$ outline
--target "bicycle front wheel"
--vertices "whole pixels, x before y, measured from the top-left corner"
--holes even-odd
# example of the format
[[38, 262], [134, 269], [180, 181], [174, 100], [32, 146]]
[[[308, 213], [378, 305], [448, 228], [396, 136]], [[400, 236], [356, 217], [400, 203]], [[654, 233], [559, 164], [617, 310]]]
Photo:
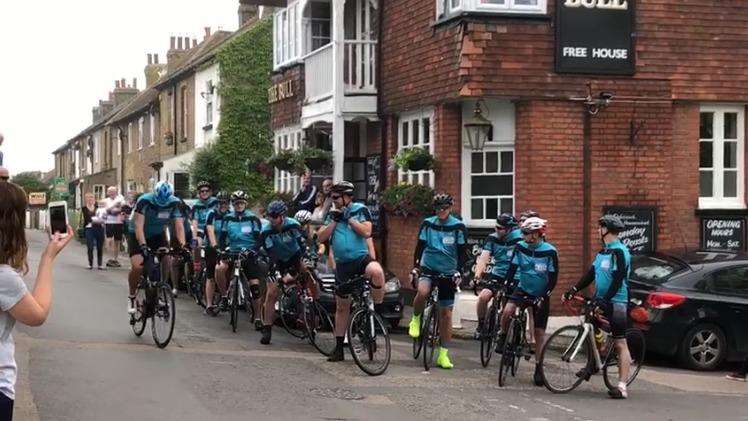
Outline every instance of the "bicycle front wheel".
[[424, 368], [427, 372], [433, 363], [435, 354], [440, 342], [439, 333], [439, 310], [432, 305], [428, 305], [424, 311], [424, 322], [420, 333], [423, 344], [423, 362]]
[[573, 325], [561, 328], [552, 334], [545, 343], [541, 352], [539, 360], [543, 382], [552, 393], [566, 393], [578, 387], [589, 375], [589, 370], [592, 366], [593, 354], [582, 327]]
[[306, 336], [306, 330], [303, 319], [305, 310], [296, 286], [292, 286], [282, 293], [279, 299], [279, 308], [280, 318], [284, 327], [289, 334], [299, 339], [304, 339]]
[[498, 382], [499, 387], [503, 387], [506, 383], [506, 380], [510, 374], [510, 371], [513, 376], [516, 371], [515, 366], [515, 361], [517, 357], [515, 353], [517, 346], [516, 342], [520, 339], [517, 335], [516, 328], [517, 322], [516, 318], [512, 318], [507, 333], [504, 343], [501, 360], [499, 365]]
[[304, 323], [306, 327], [308, 336], [311, 343], [320, 353], [326, 356], [330, 356], [336, 347], [336, 341], [334, 333], [334, 325], [329, 314], [319, 302], [315, 301], [310, 301], [305, 306], [305, 319]]
[[391, 347], [389, 335], [384, 323], [377, 313], [371, 312], [367, 309], [361, 309], [354, 314], [351, 319], [348, 326], [348, 334], [350, 350], [354, 360], [361, 370], [369, 375], [374, 376], [383, 374], [386, 370], [390, 362], [391, 354]]
[[229, 307], [230, 315], [230, 324], [232, 328], [232, 332], [236, 332], [238, 323], [239, 303], [239, 280], [235, 279], [232, 284], [232, 289], [230, 295], [230, 303]]
[[175, 323], [175, 304], [173, 295], [168, 285], [163, 283], [157, 290], [155, 307], [152, 319], [152, 335], [155, 342], [159, 348], [165, 348], [169, 343], [172, 337]]
[[498, 313], [495, 302], [489, 307], [487, 316], [484, 323], [488, 324], [483, 326], [483, 331], [480, 332], [481, 349], [480, 350], [481, 363], [483, 367], [487, 367], [494, 352], [499, 325], [498, 318]]
[[[631, 328], [626, 330], [626, 341], [631, 358], [631, 362], [628, 376], [625, 384], [629, 385], [634, 381], [642, 366], [646, 348], [644, 335], [639, 329]], [[606, 386], [610, 389], [616, 388], [620, 380], [618, 372], [619, 366], [619, 359], [617, 354], [617, 350], [611, 348], [603, 368], [603, 376]], [[614, 347], [611, 342], [611, 347]]]
[[146, 296], [145, 289], [139, 287], [136, 294], [135, 305], [136, 310], [135, 314], [131, 315], [131, 326], [133, 331], [135, 335], [139, 337], [143, 334], [146, 327], [147, 322], [146, 309]]

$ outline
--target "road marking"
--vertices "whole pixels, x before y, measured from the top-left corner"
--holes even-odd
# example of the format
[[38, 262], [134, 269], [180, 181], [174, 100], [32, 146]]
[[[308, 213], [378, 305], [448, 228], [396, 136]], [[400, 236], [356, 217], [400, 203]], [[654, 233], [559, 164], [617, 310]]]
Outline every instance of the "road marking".
[[575, 410], [571, 409], [555, 403], [541, 399], [535, 398], [533, 398], [534, 401], [539, 402], [551, 407], [562, 410], [568, 413], [575, 413]]

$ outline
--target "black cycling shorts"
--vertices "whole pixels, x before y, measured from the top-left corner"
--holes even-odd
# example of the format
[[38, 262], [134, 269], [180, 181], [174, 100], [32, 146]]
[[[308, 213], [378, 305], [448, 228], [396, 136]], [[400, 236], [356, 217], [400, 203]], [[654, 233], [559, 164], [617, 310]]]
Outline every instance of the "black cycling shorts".
[[[129, 255], [131, 257], [138, 255], [142, 256], [142, 252], [139, 244], [134, 233], [128, 233], [126, 237]], [[146, 244], [150, 249], [154, 251], [162, 247], [168, 247], [168, 245], [165, 234], [153, 236], [146, 239]]]
[[609, 303], [603, 308], [604, 312], [604, 317], [609, 321], [612, 339], [625, 339], [625, 333], [628, 327], [628, 308], [626, 303]]
[[[335, 278], [335, 285], [337, 287], [354, 277], [364, 275], [367, 267], [370, 263], [374, 261], [368, 254], [359, 259], [351, 262], [342, 263], [340, 262], [336, 262]], [[342, 298], [347, 298], [348, 294], [340, 295], [336, 289], [336, 294]]]
[[285, 276], [287, 274], [295, 278], [299, 273], [299, 268], [301, 264], [301, 253], [297, 253], [287, 261], [277, 261], [277, 269], [281, 276]]
[[[546, 296], [539, 307], [533, 307], [533, 320], [535, 329], [546, 329], [548, 322], [550, 310], [550, 300]], [[537, 298], [517, 287], [509, 298], [509, 301], [516, 304], [520, 302]]]
[[439, 290], [438, 291], [438, 301], [440, 306], [445, 307], [454, 307], [455, 296], [457, 288], [452, 276], [447, 276], [430, 273], [425, 269], [421, 267], [422, 273], [419, 279], [419, 282], [427, 282], [431, 289], [436, 279]]

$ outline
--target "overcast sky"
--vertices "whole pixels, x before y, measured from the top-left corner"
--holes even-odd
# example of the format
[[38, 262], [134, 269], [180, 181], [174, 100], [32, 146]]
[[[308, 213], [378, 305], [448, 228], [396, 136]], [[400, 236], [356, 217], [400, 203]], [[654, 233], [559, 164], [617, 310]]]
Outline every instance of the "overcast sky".
[[238, 0], [88, 0], [42, 1], [0, 0], [0, 131], [6, 139], [0, 150], [5, 154], [4, 164], [13, 174], [30, 170], [48, 171], [54, 167], [52, 151], [91, 124], [91, 109], [113, 89], [115, 80], [125, 78], [130, 82], [137, 76], [139, 89], [145, 85], [143, 72], [147, 53], [158, 53], [161, 62], [165, 62], [170, 35], [189, 36], [202, 40], [205, 26], [234, 31], [238, 25]]

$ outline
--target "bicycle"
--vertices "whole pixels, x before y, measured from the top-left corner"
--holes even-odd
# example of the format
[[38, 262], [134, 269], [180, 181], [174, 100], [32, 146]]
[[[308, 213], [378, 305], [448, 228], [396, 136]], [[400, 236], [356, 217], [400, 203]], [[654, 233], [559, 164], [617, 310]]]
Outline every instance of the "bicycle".
[[243, 250], [238, 252], [224, 251], [222, 254], [222, 260], [233, 260], [233, 275], [230, 280], [228, 287], [228, 309], [230, 313], [230, 324], [232, 328], [232, 332], [236, 332], [238, 321], [240, 307], [244, 306], [251, 320], [255, 318], [253, 302], [257, 297], [253, 296], [251, 289], [244, 273], [243, 266], [244, 261], [248, 259], [258, 259], [257, 253], [251, 250]]
[[286, 284], [282, 282], [282, 275], [272, 270], [271, 273], [275, 273], [274, 280], [279, 285], [280, 295], [278, 301], [278, 309], [279, 317], [286, 331], [293, 336], [300, 339], [307, 339], [323, 355], [330, 356], [334, 350], [336, 343], [334, 332], [334, 325], [329, 314], [319, 302], [313, 298], [309, 292], [308, 285], [313, 282], [321, 289], [321, 283], [310, 270], [309, 271], [298, 274], [293, 282]]
[[500, 328], [500, 321], [502, 312], [506, 298], [506, 286], [498, 280], [492, 279], [488, 280], [480, 280], [473, 290], [477, 291], [478, 286], [490, 289], [493, 293], [492, 301], [486, 312], [481, 332], [479, 331], [481, 363], [483, 367], [487, 367], [493, 354], [498, 345], [498, 336]]
[[163, 247], [154, 252], [149, 249], [143, 265], [143, 274], [139, 283], [135, 301], [136, 312], [130, 318], [130, 324], [136, 336], [141, 336], [145, 329], [148, 319], [151, 319], [152, 334], [154, 341], [159, 348], [165, 348], [169, 343], [172, 337], [175, 323], [175, 304], [171, 286], [167, 281], [169, 272], [169, 268], [166, 263], [165, 256], [173, 256], [178, 254], [175, 250]]
[[528, 310], [537, 305], [535, 301], [522, 297], [515, 297], [517, 302], [514, 314], [510, 315], [510, 320], [506, 334], [499, 368], [498, 381], [499, 386], [502, 387], [506, 384], [508, 374], [514, 377], [518, 369], [519, 363], [523, 357], [528, 362], [531, 356], [527, 338]]
[[[440, 307], [438, 300], [439, 282], [446, 279], [450, 282], [455, 282], [453, 276], [428, 275], [432, 282], [431, 291], [426, 301], [422, 315], [421, 334], [415, 341], [421, 341], [420, 348], [423, 348], [423, 364], [425, 371], [429, 371], [431, 366], [433, 365], [435, 352], [441, 344], [440, 319]], [[416, 345], [414, 342], [414, 358], [417, 359], [416, 351]]]
[[[589, 381], [590, 377], [602, 370], [603, 380], [610, 391], [619, 383], [612, 377], [617, 375], [618, 359], [612, 337], [608, 337], [602, 344], [602, 353], [597, 347], [594, 332], [598, 329], [605, 331], [609, 328], [609, 323], [598, 313], [591, 299], [577, 295], [565, 303], [566, 309], [575, 310], [570, 306], [575, 302], [582, 305], [579, 324], [566, 326], [553, 333], [545, 344], [540, 356], [541, 374], [545, 385], [552, 393], [566, 393], [572, 391], [584, 381]], [[632, 361], [628, 378], [625, 384], [630, 385], [636, 378], [641, 368], [645, 354], [646, 346], [643, 333], [637, 328], [628, 328], [625, 333], [628, 346]]]
[[363, 276], [359, 275], [338, 286], [337, 291], [350, 291], [352, 300], [351, 315], [348, 322], [347, 331], [350, 352], [357, 366], [368, 375], [375, 376], [383, 374], [388, 368], [391, 357], [391, 344], [388, 330], [381, 318], [374, 310], [374, 303], [371, 297], [371, 286], [368, 279]]

